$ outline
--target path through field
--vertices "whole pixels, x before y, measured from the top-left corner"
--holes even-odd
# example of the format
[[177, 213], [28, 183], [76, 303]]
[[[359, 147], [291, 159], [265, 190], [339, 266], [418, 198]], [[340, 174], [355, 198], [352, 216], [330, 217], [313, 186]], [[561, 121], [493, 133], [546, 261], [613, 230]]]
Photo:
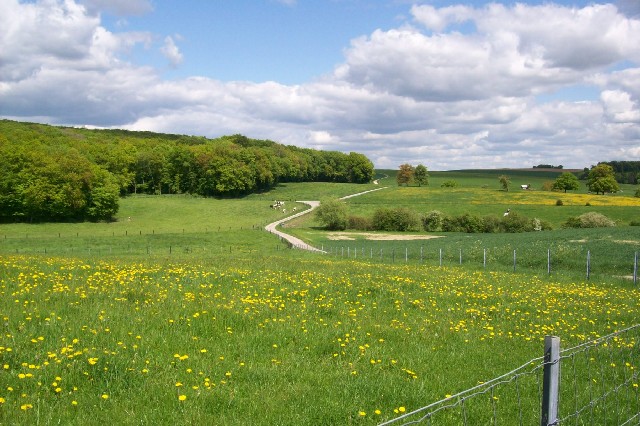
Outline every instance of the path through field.
[[[300, 239], [277, 229], [278, 226], [302, 215], [310, 213], [320, 205], [320, 201], [297, 201], [297, 202], [306, 204], [310, 206], [310, 208], [306, 210], [269, 224], [264, 228], [269, 232], [276, 235], [290, 243], [293, 247], [305, 250], [326, 253], [322, 250], [314, 247], [306, 243]], [[382, 187], [350, 195], [340, 198], [342, 200], [362, 195], [367, 193], [384, 189], [388, 187]]]

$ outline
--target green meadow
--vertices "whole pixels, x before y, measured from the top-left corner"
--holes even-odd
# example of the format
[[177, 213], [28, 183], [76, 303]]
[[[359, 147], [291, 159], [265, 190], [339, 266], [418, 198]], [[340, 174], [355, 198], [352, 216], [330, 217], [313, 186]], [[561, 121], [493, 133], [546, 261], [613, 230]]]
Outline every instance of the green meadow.
[[[509, 191], [501, 191], [495, 171], [431, 172], [429, 187], [398, 187], [392, 177], [382, 177], [377, 185], [286, 183], [269, 192], [232, 200], [182, 196], [133, 196], [122, 198], [117, 220], [109, 223], [0, 224], [0, 370], [0, 424], [133, 424], [308, 425], [379, 424], [496, 377], [542, 355], [544, 335], [560, 335], [563, 347], [574, 346], [638, 323], [640, 293], [631, 279], [633, 258], [640, 246], [640, 228], [628, 224], [640, 219], [640, 199], [633, 197], [635, 187], [622, 185], [624, 192], [600, 197], [580, 190], [565, 194], [540, 190], [554, 175], [500, 170], [514, 182]], [[284, 229], [327, 251], [326, 255], [294, 250], [263, 229], [265, 225], [305, 206], [294, 201], [335, 198], [382, 187], [386, 188], [346, 200], [351, 214], [369, 215], [382, 206], [407, 206], [422, 214], [435, 209], [450, 214], [500, 215], [508, 208], [526, 217], [537, 217], [552, 224], [555, 230], [515, 234], [412, 233], [388, 235], [384, 241], [358, 232], [339, 236], [322, 229], [311, 214], [286, 224]], [[524, 424], [539, 423], [538, 384], [533, 380], [473, 400], [471, 424], [510, 424], [517, 404]], [[596, 229], [560, 229], [563, 222], [586, 211], [596, 211], [616, 220], [617, 227]], [[617, 339], [598, 368], [614, 375], [636, 377], [638, 365], [618, 361], [615, 352], [630, 342]], [[275, 200], [284, 200], [287, 213], [268, 207]], [[620, 399], [637, 398], [636, 382]], [[587, 252], [591, 260], [591, 277], [584, 276]], [[442, 188], [442, 182], [456, 179], [458, 188]], [[552, 272], [547, 271], [548, 252], [552, 255]], [[590, 379], [577, 373], [574, 384]], [[519, 184], [531, 184], [532, 190], [522, 191]], [[442, 424], [460, 424], [445, 416]], [[408, 235], [430, 239], [409, 240]]]

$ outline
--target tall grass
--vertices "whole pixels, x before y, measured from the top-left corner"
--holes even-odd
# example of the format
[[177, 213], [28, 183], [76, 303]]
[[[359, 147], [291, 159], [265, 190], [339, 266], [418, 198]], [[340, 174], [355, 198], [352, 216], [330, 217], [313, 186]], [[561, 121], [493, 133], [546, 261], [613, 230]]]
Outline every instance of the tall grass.
[[[629, 275], [629, 256], [638, 248], [634, 227], [492, 235], [442, 234], [442, 238], [424, 241], [371, 241], [355, 235], [356, 241], [335, 241], [309, 216], [286, 227], [319, 247], [341, 246], [359, 250], [357, 259], [291, 250], [262, 227], [286, 215], [268, 207], [276, 198], [292, 208], [295, 200], [338, 197], [378, 187], [374, 185], [286, 184], [270, 192], [232, 201], [179, 196], [124, 198], [117, 221], [110, 223], [0, 224], [0, 404], [0, 424], [253, 424], [258, 425], [375, 424], [477, 384], [541, 355], [544, 334], [559, 334], [567, 345], [598, 337], [637, 321], [639, 290], [612, 275]], [[537, 209], [556, 223], [586, 205], [546, 206], [537, 193], [513, 198], [481, 184], [458, 192], [429, 188], [390, 188], [347, 201], [353, 211], [367, 213], [380, 206], [404, 205], [454, 214], [463, 209], [479, 213], [510, 208]], [[622, 222], [637, 214], [637, 206], [627, 197], [616, 197], [616, 203], [598, 206]], [[360, 255], [364, 252], [397, 250], [394, 262]], [[589, 282], [584, 279], [584, 254], [591, 250], [594, 275]], [[512, 398], [501, 395], [499, 411], [510, 413]], [[546, 276], [546, 249], [553, 250], [553, 273]], [[518, 269], [512, 274], [513, 249], [518, 255]], [[526, 395], [537, 397], [538, 388], [523, 390]], [[485, 249], [489, 255], [488, 267], [481, 267]], [[445, 254], [442, 268], [437, 262], [440, 248]], [[406, 249], [412, 254], [409, 263], [402, 259]], [[422, 246], [424, 260], [415, 260]]]
[[[272, 259], [245, 259], [240, 265], [230, 256], [217, 264], [208, 262], [170, 263], [111, 261], [92, 262], [46, 257], [10, 256], [0, 262], [3, 332], [0, 338], [0, 393], [2, 424], [62, 423], [67, 424], [127, 423], [146, 424], [374, 424], [472, 386], [540, 355], [544, 334], [560, 334], [568, 344], [594, 338], [636, 321], [639, 295], [636, 289], [562, 281], [546, 282], [534, 277], [495, 272], [470, 272], [457, 268], [430, 268], [412, 265], [378, 265], [365, 262], [318, 259], [310, 256], [294, 262]], [[536, 398], [537, 387], [522, 392]]]

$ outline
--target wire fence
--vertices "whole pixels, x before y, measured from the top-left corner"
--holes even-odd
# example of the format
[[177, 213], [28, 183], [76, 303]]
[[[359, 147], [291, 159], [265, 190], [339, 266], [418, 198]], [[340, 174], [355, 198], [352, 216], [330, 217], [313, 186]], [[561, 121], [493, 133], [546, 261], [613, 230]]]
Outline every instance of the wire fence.
[[640, 425], [640, 406], [638, 368], [640, 363], [640, 323], [627, 328], [564, 350], [559, 350], [560, 338], [548, 335], [545, 341], [545, 354], [503, 375], [388, 421], [379, 425], [531, 425], [538, 424], [543, 426], [560, 425]]

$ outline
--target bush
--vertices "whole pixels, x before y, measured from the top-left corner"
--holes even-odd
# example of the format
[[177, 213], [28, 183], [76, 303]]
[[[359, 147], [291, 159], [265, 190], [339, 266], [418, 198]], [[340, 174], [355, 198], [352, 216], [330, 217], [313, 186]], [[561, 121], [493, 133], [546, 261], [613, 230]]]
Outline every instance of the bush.
[[339, 200], [329, 200], [321, 202], [316, 211], [316, 219], [326, 226], [326, 228], [330, 230], [344, 230], [347, 226], [347, 219], [348, 215], [347, 211], [347, 207], [345, 203]]
[[446, 188], [454, 188], [458, 187], [458, 185], [457, 181], [453, 180], [447, 180], [441, 184], [441, 187]]
[[588, 228], [611, 227], [615, 226], [615, 222], [604, 215], [596, 212], [589, 212], [581, 215], [577, 217], [572, 217], [567, 220], [563, 226], [563, 227], [568, 228]]
[[443, 213], [437, 210], [429, 211], [425, 216], [422, 217], [422, 222], [424, 230], [430, 232], [434, 232], [442, 230], [442, 226], [444, 217]]
[[558, 199], [555, 204], [557, 206], [563, 206], [564, 204], [562, 200], [560, 199]]
[[443, 231], [450, 232], [455, 232], [478, 233], [483, 232], [484, 227], [483, 224], [483, 220], [479, 217], [466, 213], [460, 216], [445, 217], [442, 226]]
[[534, 230], [534, 226], [533, 221], [529, 219], [514, 212], [512, 212], [508, 215], [503, 217], [501, 223], [501, 228], [503, 232], [512, 233], [525, 232], [529, 232]]
[[542, 185], [541, 189], [544, 191], [554, 191], [554, 181], [545, 181]]
[[404, 207], [393, 209], [383, 208], [375, 211], [372, 221], [372, 227], [374, 230], [389, 231], [416, 231], [420, 229], [420, 219], [417, 213]]
[[483, 233], [495, 233], [500, 232], [501, 228], [500, 223], [501, 225], [501, 218], [493, 215], [489, 215], [482, 218], [483, 228]]
[[365, 217], [361, 216], [356, 216], [352, 215], [348, 217], [348, 226], [347, 224], [348, 229], [352, 229], [356, 230], [367, 231], [372, 230], [372, 222], [370, 218]]
[[640, 198], [640, 188], [638, 189], [637, 189], [634, 196]]
[[630, 226], [640, 226], [640, 221], [636, 220], [632, 220], [630, 223]]

